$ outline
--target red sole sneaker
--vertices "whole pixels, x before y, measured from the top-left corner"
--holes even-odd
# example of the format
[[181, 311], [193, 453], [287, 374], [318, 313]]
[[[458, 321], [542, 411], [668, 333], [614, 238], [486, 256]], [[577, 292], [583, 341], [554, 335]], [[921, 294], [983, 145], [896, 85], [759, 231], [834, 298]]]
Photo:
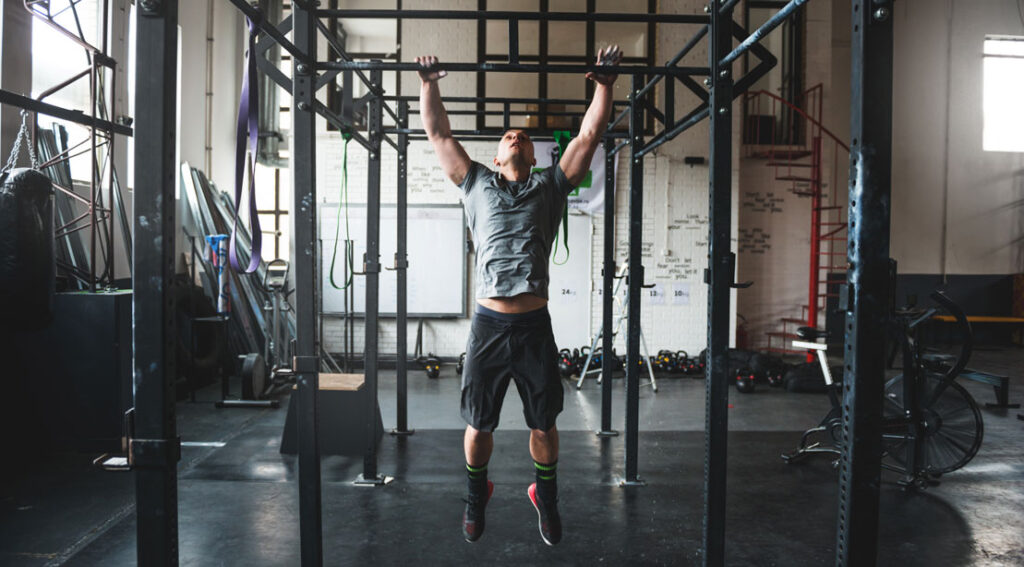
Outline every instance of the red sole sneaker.
[[[552, 537], [552, 535], [547, 533], [545, 522], [536, 494], [536, 483], [532, 483], [528, 488], [528, 495], [538, 515], [538, 529], [543, 541], [549, 546], [554, 546], [560, 541], [561, 537], [560, 528], [557, 536]], [[557, 521], [560, 523], [560, 519]]]
[[[483, 514], [478, 521], [470, 521], [467, 514], [464, 510], [463, 523], [463, 534], [466, 541], [471, 543], [479, 540], [483, 533], [485, 525]], [[494, 490], [494, 485], [492, 481], [488, 481], [488, 490], [487, 499], [484, 503], [484, 507], [489, 502]]]

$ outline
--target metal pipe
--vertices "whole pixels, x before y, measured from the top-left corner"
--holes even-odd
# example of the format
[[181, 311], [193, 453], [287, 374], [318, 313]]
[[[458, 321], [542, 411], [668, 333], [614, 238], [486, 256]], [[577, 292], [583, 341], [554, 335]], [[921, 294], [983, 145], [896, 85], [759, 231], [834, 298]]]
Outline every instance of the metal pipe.
[[[229, 0], [233, 5], [247, 17], [255, 22], [256, 26], [264, 33], [274, 39], [280, 46], [290, 53], [296, 62], [306, 62], [306, 55], [271, 23], [266, 20], [258, 9], [250, 5], [247, 0]], [[293, 9], [293, 17], [299, 11]], [[316, 35], [315, 29], [312, 32], [315, 39]]]
[[207, 173], [212, 175], [212, 156], [213, 102], [213, 76], [214, 58], [213, 54], [214, 38], [214, 0], [207, 0], [206, 52], [205, 103], [205, 114], [206, 120], [204, 130], [204, 168]]
[[782, 23], [795, 11], [809, 0], [792, 0], [782, 8], [759, 28], [755, 30], [733, 50], [727, 55], [719, 61], [719, 67], [725, 68], [741, 55], [749, 50], [753, 45], [757, 43]]
[[[23, 5], [30, 14], [38, 18], [72, 41], [80, 46], [89, 53], [95, 55], [102, 54], [102, 51], [54, 21], [54, 16], [50, 16], [42, 14], [32, 9], [33, 2], [30, 0], [23, 0]], [[69, 8], [74, 9], [76, 2], [71, 2]]]
[[[624, 485], [642, 485], [638, 475], [639, 382], [640, 378], [641, 300], [641, 287], [644, 281], [644, 267], [642, 263], [643, 215], [643, 160], [634, 153], [643, 145], [644, 105], [632, 104], [629, 127], [631, 148], [630, 163], [629, 220], [629, 249], [628, 266], [626, 384], [625, 431], [625, 465]], [[641, 87], [642, 75], [633, 75], [631, 92], [636, 93]]]
[[[520, 73], [554, 73], [583, 74], [591, 72], [627, 74], [634, 75], [704, 76], [709, 74], [707, 67], [615, 66], [544, 64], [474, 63], [441, 62], [435, 65], [434, 68], [451, 72], [497, 72]], [[423, 68], [416, 63], [354, 61], [350, 62], [326, 62], [316, 62], [316, 70], [350, 70], [419, 71]]]
[[[398, 134], [398, 141], [397, 196], [396, 194], [397, 235], [396, 250], [393, 268], [396, 272], [397, 288], [396, 320], [397, 348], [396, 356], [397, 390], [396, 396], [397, 408], [397, 425], [391, 434], [404, 435], [413, 433], [408, 429], [407, 340], [407, 240], [407, 179], [409, 138], [407, 134]], [[404, 127], [408, 124], [409, 104], [403, 101], [398, 106], [399, 118], [396, 125]]]
[[[95, 154], [97, 147], [95, 129], [91, 129], [89, 133], [91, 149], [91, 153], [93, 157], [90, 161], [89, 203], [90, 221], [90, 291], [97, 292], [96, 285], [97, 281], [96, 274], [97, 219], [96, 214], [96, 167]], [[96, 92], [97, 82], [96, 78], [95, 57], [91, 63], [91, 72], [89, 76], [89, 86], [90, 92], [89, 96], [90, 106], [89, 115], [94, 122], [97, 118], [96, 113]]]
[[430, 20], [507, 20], [514, 19], [530, 21], [613, 22], [632, 22], [676, 24], [707, 24], [710, 18], [705, 15], [675, 14], [609, 13], [563, 12], [490, 11], [480, 10], [476, 11], [466, 10], [368, 10], [322, 9], [317, 11], [318, 18], [375, 19], [392, 19], [396, 18]]
[[[366, 247], [363, 270], [365, 281], [364, 364], [366, 401], [369, 405], [368, 418], [364, 428], [364, 448], [363, 471], [358, 483], [383, 484], [383, 478], [378, 473], [377, 453], [378, 413], [378, 353], [380, 250], [381, 149], [383, 101], [373, 96], [368, 103], [367, 127], [370, 144], [367, 171], [367, 204]], [[372, 69], [371, 80], [379, 85], [382, 79], [382, 69]]]
[[[506, 104], [532, 104], [539, 103], [573, 105], [578, 105], [585, 106], [589, 104], [589, 100], [583, 99], [538, 98], [500, 97], [453, 97], [444, 97], [446, 105], [454, 103], [483, 103]], [[384, 95], [382, 99], [388, 101], [399, 101], [418, 102], [419, 96], [405, 95], [401, 96], [395, 95]], [[613, 106], [629, 106], [629, 101], [613, 101]]]
[[624, 118], [630, 114], [632, 108], [627, 107], [612, 120], [609, 124], [607, 128], [608, 131], [613, 130]]
[[132, 128], [104, 120], [92, 118], [89, 114], [78, 111], [67, 109], [51, 104], [43, 102], [9, 91], [0, 89], [0, 104], [10, 105], [37, 113], [46, 115], [89, 127], [127, 136], [133, 136]]
[[[446, 115], [451, 116], [461, 115], [468, 116], [532, 116], [537, 114], [537, 111], [528, 111], [524, 110], [520, 111], [490, 110], [446, 110]], [[583, 112], [563, 111], [550, 111], [545, 114], [548, 116], [579, 116]], [[411, 112], [414, 114], [421, 114], [418, 109]]]
[[[343, 45], [333, 35], [328, 27], [323, 21], [318, 19], [317, 22], [317, 27], [323, 35], [331, 48], [333, 48], [340, 58], [345, 61], [353, 61], [352, 56], [348, 54]], [[380, 87], [372, 85], [370, 80], [362, 71], [356, 71], [357, 74], [362, 82], [374, 92], [380, 94]]]
[[400, 121], [397, 113], [386, 104], [385, 105], [382, 100], [382, 106], [383, 110], [387, 115], [391, 117], [396, 124]]
[[[818, 328], [818, 306], [819, 278], [821, 253], [821, 224], [822, 204], [820, 158], [821, 148], [821, 136], [816, 136], [813, 141], [811, 176], [811, 227], [810, 250], [809, 285], [807, 320], [807, 325], [812, 328]], [[806, 362], [813, 362], [813, 356], [809, 350]]]
[[47, 98], [56, 92], [66, 87], [85, 76], [89, 75], [93, 71], [91, 66], [82, 71], [48, 89], [41, 92], [36, 98], [36, 100], [41, 101]]
[[881, 419], [883, 414], [885, 367], [887, 340], [884, 331], [890, 320], [891, 283], [896, 274], [890, 259], [892, 145], [893, 31], [892, 5], [888, 0], [876, 0], [869, 4], [855, 1], [851, 21], [851, 101], [848, 255], [848, 300], [843, 307], [846, 312], [845, 360], [842, 395], [842, 431], [836, 553], [836, 565], [870, 565], [877, 561], [880, 500], [879, 488], [882, 447]]
[[[708, 26], [703, 26], [674, 57], [665, 64], [666, 67], [673, 67], [695, 47], [700, 40], [707, 34]], [[640, 91], [636, 98], [641, 98], [653, 87], [662, 80], [663, 76], [659, 75], [651, 79]]]
[[709, 109], [705, 101], [684, 118], [675, 126], [671, 130], [667, 130], [658, 135], [642, 149], [638, 152], [638, 156], [642, 157], [674, 138], [701, 121], [709, 115]]
[[180, 459], [180, 442], [176, 430], [174, 385], [178, 377], [175, 352], [176, 336], [171, 282], [174, 276], [175, 254], [175, 237], [177, 229], [174, 139], [177, 128], [177, 77], [178, 0], [165, 0], [159, 4], [139, 3], [136, 69], [141, 71], [135, 92], [135, 119], [140, 131], [135, 141], [134, 253], [133, 281], [147, 283], [135, 286], [132, 299], [132, 326], [134, 405], [134, 425], [129, 460], [134, 471], [136, 514], [137, 565], [178, 566], [178, 514], [177, 463]]
[[[108, 268], [108, 285], [112, 286], [115, 278], [116, 259], [114, 255], [114, 221], [112, 208], [115, 206], [114, 195], [114, 151], [115, 137], [111, 136], [107, 141], [106, 155], [107, 165], [108, 205], [111, 209], [109, 215], [109, 223], [107, 243], [107, 254], [109, 259]], [[116, 77], [117, 75], [116, 70], [111, 75], [111, 92], [116, 94]], [[110, 116], [116, 116], [116, 96], [110, 101]], [[106, 16], [104, 19], [104, 35], [106, 35]]]
[[[315, 92], [313, 88], [316, 77], [304, 62], [308, 53], [316, 53], [317, 37], [314, 14], [299, 4], [293, 4], [293, 34], [296, 44], [285, 47], [292, 55], [292, 117], [293, 122], [292, 173], [293, 177], [292, 232], [291, 257], [295, 282], [294, 307], [296, 336], [292, 361], [309, 361], [317, 357], [317, 316], [319, 288], [314, 255], [318, 231], [316, 211], [316, 195]], [[303, 565], [321, 565], [323, 557], [320, 443], [319, 438], [319, 365], [306, 364], [296, 369], [297, 405], [299, 515], [301, 561]], [[245, 0], [231, 0], [246, 15], [255, 15]], [[271, 36], [280, 35], [274, 27], [259, 20], [260, 29], [272, 28]]]
[[[471, 137], [489, 139], [499, 139], [505, 131], [500, 129], [489, 129], [485, 130], [456, 130], [452, 131], [452, 136], [469, 138]], [[399, 129], [385, 129], [384, 132], [388, 134], [400, 134], [405, 133], [417, 140], [425, 139], [425, 131], [421, 129]], [[550, 130], [534, 131], [531, 135], [531, 139], [536, 140], [548, 140], [553, 139], [554, 131]], [[625, 138], [629, 136], [627, 132], [607, 134], [614, 138]]]
[[615, 171], [616, 154], [613, 152], [614, 140], [606, 137], [604, 141], [605, 154], [604, 223], [604, 264], [602, 286], [602, 340], [601, 427], [598, 436], [614, 436], [618, 434], [612, 427], [613, 342], [613, 284], [616, 270], [615, 261]]
[[706, 282], [709, 286], [708, 295], [705, 435], [704, 486], [703, 565], [724, 565], [725, 557], [728, 408], [729, 385], [728, 364], [728, 350], [730, 339], [730, 308], [736, 258], [731, 251], [732, 197], [732, 129], [731, 106], [734, 98], [731, 73], [721, 73], [720, 57], [729, 50], [732, 42], [732, 13], [713, 10], [708, 52], [709, 64], [713, 72], [709, 103], [710, 112], [709, 143], [710, 147], [708, 252], [709, 260]]
[[739, 0], [725, 0], [725, 2], [718, 11], [723, 14], [731, 13], [736, 4], [738, 4]]
[[616, 154], [628, 145], [630, 144], [630, 140], [626, 140], [616, 145], [611, 151], [611, 155], [615, 155]]

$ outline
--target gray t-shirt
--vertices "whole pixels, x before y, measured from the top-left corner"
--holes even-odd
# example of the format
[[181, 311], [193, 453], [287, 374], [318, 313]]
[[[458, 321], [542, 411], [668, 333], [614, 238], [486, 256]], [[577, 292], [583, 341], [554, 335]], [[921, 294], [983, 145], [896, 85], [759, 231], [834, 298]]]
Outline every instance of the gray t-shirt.
[[476, 298], [510, 297], [523, 293], [530, 293], [548, 299], [549, 261], [551, 250], [568, 196], [573, 189], [561, 168], [557, 164], [531, 174], [527, 181], [511, 183], [478, 162], [473, 162], [460, 187], [463, 193], [463, 202], [476, 251]]

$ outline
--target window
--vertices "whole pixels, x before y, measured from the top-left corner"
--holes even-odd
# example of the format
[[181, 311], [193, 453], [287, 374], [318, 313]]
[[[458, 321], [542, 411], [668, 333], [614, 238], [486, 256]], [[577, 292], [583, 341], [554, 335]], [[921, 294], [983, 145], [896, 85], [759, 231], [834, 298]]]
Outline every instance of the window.
[[987, 36], [984, 42], [983, 59], [983, 150], [988, 151], [1024, 152], [1024, 104], [1021, 104], [1021, 97], [1024, 92], [1024, 36]]
[[291, 197], [290, 184], [290, 176], [286, 170], [282, 176], [282, 169], [256, 164], [256, 173], [255, 194], [263, 239], [262, 258], [267, 262], [277, 259], [289, 259], [290, 230], [288, 214]]
[[[760, 43], [778, 58], [779, 63], [753, 85], [745, 99], [745, 125], [744, 144], [802, 145], [806, 142], [806, 124], [802, 117], [788, 106], [790, 104], [813, 115], [815, 110], [812, 90], [805, 91], [804, 77], [805, 33], [805, 10], [799, 9], [796, 14], [766, 36]], [[788, 2], [773, 0], [749, 0], [746, 4], [747, 30], [755, 30], [776, 14]], [[748, 70], [756, 64], [757, 58], [747, 52], [744, 56], [745, 65]]]

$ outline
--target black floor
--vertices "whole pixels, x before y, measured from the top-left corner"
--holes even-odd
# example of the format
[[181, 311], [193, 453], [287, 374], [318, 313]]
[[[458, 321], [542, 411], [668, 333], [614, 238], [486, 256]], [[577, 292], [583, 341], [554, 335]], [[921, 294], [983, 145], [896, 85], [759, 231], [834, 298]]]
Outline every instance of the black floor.
[[[639, 471], [648, 486], [623, 489], [616, 484], [623, 467], [623, 438], [599, 439], [588, 429], [599, 412], [599, 389], [592, 383], [579, 392], [568, 384], [559, 463], [560, 502], [566, 533], [562, 544], [552, 549], [541, 543], [525, 488], [533, 478], [525, 431], [514, 392], [506, 406], [490, 469], [496, 489], [488, 511], [487, 533], [477, 544], [463, 542], [459, 525], [465, 481], [457, 405], [458, 380], [448, 367], [439, 380], [429, 382], [418, 373], [411, 379], [410, 424], [418, 431], [409, 438], [384, 437], [379, 454], [380, 471], [396, 478], [385, 488], [356, 487], [351, 482], [362, 471], [362, 459], [329, 457], [323, 460], [324, 562], [329, 565], [697, 565], [703, 512], [703, 382], [685, 379], [661, 379], [658, 393], [643, 389]], [[186, 444], [179, 470], [179, 544], [181, 565], [297, 565], [299, 553], [298, 506], [295, 459], [277, 453], [285, 410], [214, 410], [209, 403], [179, 403], [179, 429]], [[731, 392], [728, 495], [727, 562], [731, 565], [831, 565], [835, 538], [836, 474], [825, 457], [789, 466], [778, 457], [797, 443], [800, 430], [814, 423], [828, 405], [822, 397], [762, 389], [749, 396]], [[1019, 410], [985, 410], [986, 439], [978, 456], [965, 468], [944, 477], [941, 485], [922, 492], [903, 492], [888, 475], [882, 490], [881, 565], [1024, 565], [1024, 422], [1015, 419]], [[0, 565], [135, 565], [133, 476], [90, 469], [88, 455], [65, 455], [15, 465], [16, 476], [0, 490]], [[1018, 369], [1024, 350], [978, 353], [972, 366], [1014, 375], [1010, 401], [1021, 402], [1024, 385]], [[386, 429], [393, 426], [394, 380], [382, 375], [381, 401]], [[979, 402], [992, 401], [991, 388], [967, 384]], [[616, 427], [621, 428], [621, 389], [616, 389]]]

